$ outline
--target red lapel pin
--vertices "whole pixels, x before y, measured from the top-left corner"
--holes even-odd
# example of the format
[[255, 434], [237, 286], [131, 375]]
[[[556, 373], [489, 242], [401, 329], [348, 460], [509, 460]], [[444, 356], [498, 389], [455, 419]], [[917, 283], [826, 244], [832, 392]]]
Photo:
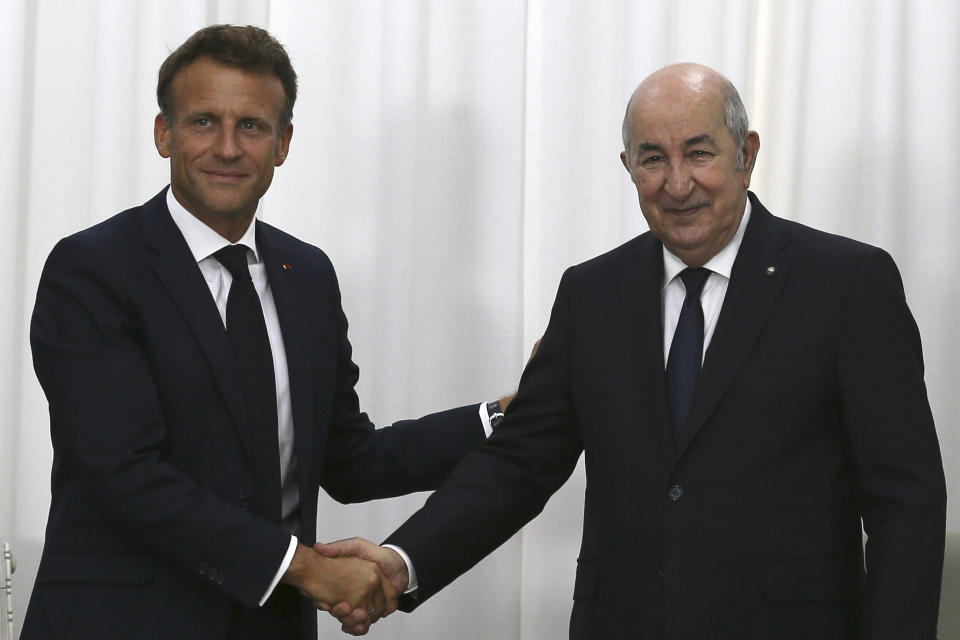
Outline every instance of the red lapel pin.
[[282, 267], [285, 270], [289, 270], [291, 269], [291, 265], [289, 264], [283, 264]]

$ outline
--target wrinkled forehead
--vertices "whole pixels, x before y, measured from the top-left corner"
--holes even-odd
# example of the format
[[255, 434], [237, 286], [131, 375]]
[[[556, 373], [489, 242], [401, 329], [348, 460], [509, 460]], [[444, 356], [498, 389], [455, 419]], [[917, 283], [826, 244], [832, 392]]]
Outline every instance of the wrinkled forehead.
[[723, 117], [723, 102], [721, 96], [715, 91], [691, 90], [684, 86], [653, 86], [646, 92], [641, 84], [631, 102], [628, 118], [631, 139], [636, 143], [653, 143], [664, 146], [704, 135], [717, 137], [725, 127]]
[[238, 66], [221, 63], [210, 58], [199, 58], [177, 72], [171, 81], [171, 100], [174, 110], [179, 111], [183, 109], [204, 111], [228, 108], [243, 111], [267, 112], [271, 115], [282, 110], [285, 98], [284, 90], [281, 81], [275, 75], [257, 70], [244, 69]]

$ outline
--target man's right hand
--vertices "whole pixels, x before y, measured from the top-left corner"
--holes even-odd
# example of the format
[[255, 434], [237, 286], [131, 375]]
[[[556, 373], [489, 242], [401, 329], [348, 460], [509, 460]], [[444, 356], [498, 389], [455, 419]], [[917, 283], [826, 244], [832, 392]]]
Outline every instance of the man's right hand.
[[[314, 547], [315, 551], [331, 558], [342, 559], [356, 557], [377, 564], [385, 577], [398, 595], [405, 592], [409, 583], [409, 575], [407, 565], [399, 554], [392, 549], [379, 546], [362, 538], [355, 537], [327, 544], [317, 543]], [[363, 635], [376, 620], [367, 610], [353, 606], [344, 601], [326, 609], [341, 622], [343, 631], [355, 635]]]
[[398, 591], [375, 563], [354, 556], [326, 557], [303, 545], [298, 545], [293, 560], [283, 577], [282, 581], [295, 587], [319, 609], [328, 611], [339, 603], [345, 603], [352, 609], [363, 610], [370, 624], [397, 610]]

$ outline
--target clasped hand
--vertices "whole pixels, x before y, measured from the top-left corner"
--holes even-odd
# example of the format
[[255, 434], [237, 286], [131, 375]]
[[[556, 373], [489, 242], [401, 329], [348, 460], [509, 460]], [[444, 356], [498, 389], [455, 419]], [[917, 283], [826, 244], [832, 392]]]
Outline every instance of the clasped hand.
[[[295, 587], [320, 610], [328, 611], [340, 620], [344, 631], [356, 635], [363, 635], [375, 621], [396, 611], [399, 595], [405, 587], [399, 590], [375, 561], [351, 550], [358, 550], [361, 545], [350, 540], [328, 545], [317, 544], [316, 551], [300, 544], [282, 581]], [[373, 547], [372, 543], [361, 541]]]
[[361, 538], [352, 538], [328, 544], [318, 543], [313, 547], [315, 551], [331, 561], [355, 561], [374, 564], [389, 586], [383, 590], [391, 594], [387, 609], [371, 609], [363, 605], [358, 605], [346, 599], [338, 601], [330, 607], [319, 603], [318, 608], [329, 612], [340, 621], [342, 630], [353, 635], [365, 635], [372, 624], [396, 610], [398, 596], [406, 591], [409, 581], [409, 576], [406, 564], [397, 552], [385, 547], [381, 547]]

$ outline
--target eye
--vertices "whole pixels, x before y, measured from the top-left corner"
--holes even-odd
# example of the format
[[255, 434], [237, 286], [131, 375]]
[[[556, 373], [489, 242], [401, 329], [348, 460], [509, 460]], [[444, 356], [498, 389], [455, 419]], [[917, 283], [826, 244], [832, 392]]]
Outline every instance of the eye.
[[644, 165], [650, 165], [658, 163], [664, 161], [664, 157], [660, 155], [651, 155], [641, 159], [641, 163]]
[[258, 129], [259, 127], [257, 123], [253, 121], [245, 121], [241, 123], [241, 128], [247, 131], [253, 131]]
[[210, 119], [205, 117], [199, 117], [193, 122], [199, 127], [204, 128], [210, 126]]
[[712, 153], [706, 150], [701, 149], [697, 149], [692, 151], [690, 155], [695, 159], [705, 159], [713, 157]]

